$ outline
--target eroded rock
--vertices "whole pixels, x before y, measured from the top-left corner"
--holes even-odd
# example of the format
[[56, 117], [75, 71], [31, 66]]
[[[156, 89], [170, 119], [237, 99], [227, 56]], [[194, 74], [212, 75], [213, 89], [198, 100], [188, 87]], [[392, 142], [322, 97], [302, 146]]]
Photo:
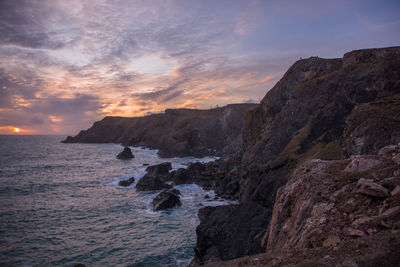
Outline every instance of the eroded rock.
[[131, 149], [128, 147], [124, 147], [124, 150], [117, 155], [117, 158], [120, 159], [129, 159], [134, 158], [134, 154], [133, 156]]
[[125, 186], [123, 187], [130, 186], [133, 182], [134, 184], [135, 179], [136, 178], [132, 177], [127, 180], [123, 180], [119, 181], [118, 185], [121, 186]]
[[167, 190], [163, 191], [160, 193], [154, 198], [152, 203], [153, 207], [153, 211], [165, 210], [166, 209], [172, 208], [178, 205], [180, 207], [181, 203], [179, 196], [180, 193], [179, 190], [174, 189], [172, 190]]

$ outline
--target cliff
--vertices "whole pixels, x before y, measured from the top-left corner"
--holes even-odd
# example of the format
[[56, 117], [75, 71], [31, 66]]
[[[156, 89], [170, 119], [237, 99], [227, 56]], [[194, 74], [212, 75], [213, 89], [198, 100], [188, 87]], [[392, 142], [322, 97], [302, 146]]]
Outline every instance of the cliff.
[[232, 104], [224, 107], [207, 110], [185, 109], [167, 109], [165, 113], [149, 115], [142, 117], [106, 117], [102, 120], [94, 123], [92, 127], [82, 131], [74, 137], [69, 137], [63, 142], [68, 143], [121, 143], [125, 145], [139, 146], [143, 146], [155, 149], [159, 149], [159, 155], [163, 157], [186, 156], [195, 156], [199, 157], [212, 154], [233, 154], [237, 151], [241, 144], [241, 133], [246, 113], [249, 109], [254, 108], [257, 104]]
[[[198, 241], [192, 265], [205, 264], [213, 265], [213, 261], [233, 259], [244, 255], [240, 253], [234, 255], [224, 252], [224, 247], [232, 247], [232, 239], [228, 243], [223, 237], [234, 233], [238, 236], [236, 246], [242, 246], [241, 251], [252, 248], [248, 255], [267, 249], [268, 253], [240, 260], [226, 262], [227, 266], [265, 265], [269, 258], [275, 260], [268, 263], [272, 266], [295, 265], [308, 257], [317, 260], [317, 266], [344, 264], [354, 251], [358, 251], [351, 266], [362, 266], [386, 262], [388, 267], [398, 260], [398, 246], [400, 238], [398, 230], [398, 199], [394, 196], [400, 173], [400, 167], [395, 160], [381, 158], [377, 155], [381, 148], [388, 145], [397, 145], [400, 141], [400, 46], [389, 48], [359, 50], [346, 53], [342, 59], [325, 59], [314, 57], [297, 61], [266, 95], [258, 106], [247, 113], [242, 135], [243, 139], [240, 159], [233, 164], [236, 175], [216, 179], [224, 179], [226, 184], [237, 184], [237, 190], [233, 195], [238, 197], [240, 205], [227, 207], [232, 215], [236, 213], [231, 209], [237, 209], [240, 217], [240, 207], [249, 203], [263, 215], [264, 227], [257, 226], [252, 232], [244, 227], [236, 227], [227, 223], [237, 217], [224, 215], [225, 221], [213, 226], [208, 222], [216, 220], [217, 214], [211, 213], [201, 217], [201, 223], [197, 229]], [[358, 156], [362, 159], [376, 160], [380, 164], [368, 173], [358, 170], [346, 172], [346, 166]], [[372, 217], [387, 226], [370, 225], [359, 228], [352, 225], [356, 219]], [[370, 186], [379, 188], [387, 194], [382, 198], [367, 195], [357, 190]], [[251, 232], [252, 240], [251, 246], [247, 245], [241, 233]], [[340, 199], [328, 198], [342, 189]], [[342, 208], [348, 201], [353, 208], [347, 209]], [[391, 213], [390, 217], [380, 217], [386, 212]], [[218, 262], [217, 266], [223, 266], [224, 262]], [[324, 259], [326, 255], [333, 259]]]

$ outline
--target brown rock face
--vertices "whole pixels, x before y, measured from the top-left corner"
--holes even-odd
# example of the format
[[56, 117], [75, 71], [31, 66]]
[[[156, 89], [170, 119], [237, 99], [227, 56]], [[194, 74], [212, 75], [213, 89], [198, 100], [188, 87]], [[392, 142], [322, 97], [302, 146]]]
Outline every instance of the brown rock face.
[[241, 132], [246, 112], [258, 105], [254, 104], [232, 104], [224, 107], [207, 110], [181, 109], [168, 109], [162, 114], [155, 114], [147, 116], [130, 118], [118, 117], [106, 117], [102, 120], [94, 123], [92, 127], [87, 130], [82, 131], [74, 137], [69, 137], [63, 142], [70, 143], [122, 143], [126, 145], [139, 146], [145, 146], [150, 148], [159, 149], [159, 155], [162, 157], [185, 156], [196, 156], [200, 157], [205, 155], [227, 153], [235, 154], [239, 150], [241, 143]]
[[[303, 257], [317, 259], [322, 264], [329, 266], [337, 266], [341, 264], [349, 257], [356, 266], [372, 266], [384, 262], [389, 266], [395, 266], [399, 259], [398, 249], [391, 246], [395, 244], [400, 244], [400, 208], [399, 195], [391, 195], [390, 191], [395, 190], [400, 182], [400, 176], [394, 177], [392, 176], [397, 167], [395, 162], [390, 159], [381, 158], [382, 162], [377, 166], [364, 170], [348, 172], [345, 167], [349, 165], [350, 159], [325, 161], [321, 160], [312, 160], [305, 163], [295, 170], [290, 178], [289, 182], [278, 190], [272, 217], [264, 242], [268, 252], [281, 251], [303, 251]], [[372, 156], [357, 156], [361, 160], [369, 160]]]
[[400, 143], [400, 46], [390, 48], [372, 49], [353, 51], [344, 55], [343, 59], [323, 59], [315, 57], [298, 61], [287, 71], [283, 77], [266, 95], [259, 106], [248, 112], [243, 130], [243, 152], [242, 165], [249, 170], [259, 168], [258, 174], [241, 177], [240, 197], [240, 201], [256, 201], [266, 206], [271, 204], [268, 194], [272, 194], [264, 184], [268, 183], [269, 188], [276, 182], [278, 186], [285, 182], [292, 170], [306, 160], [315, 158], [324, 159], [337, 159], [355, 154], [376, 154], [382, 146]]

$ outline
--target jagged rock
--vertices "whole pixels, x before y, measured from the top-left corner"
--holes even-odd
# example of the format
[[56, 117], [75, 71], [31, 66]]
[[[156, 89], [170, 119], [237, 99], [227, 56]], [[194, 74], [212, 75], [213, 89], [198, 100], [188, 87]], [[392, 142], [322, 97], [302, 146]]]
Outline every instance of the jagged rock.
[[400, 165], [400, 154], [398, 154], [396, 155], [391, 159], [398, 165]]
[[398, 214], [400, 214], [400, 206], [395, 206], [397, 207], [393, 207], [389, 209], [382, 213], [381, 217], [387, 218], [388, 217], [394, 216]]
[[167, 181], [172, 181], [175, 185], [186, 184], [193, 182], [190, 178], [189, 173], [187, 170], [188, 169], [181, 168], [177, 169], [179, 170], [173, 171], [164, 179]]
[[394, 157], [395, 156], [400, 153], [400, 147], [396, 145], [388, 145], [390, 146], [386, 146], [380, 149], [378, 153], [378, 156], [383, 159], [390, 159]]
[[382, 163], [380, 160], [375, 159], [371, 158], [367, 158], [358, 156], [354, 156], [356, 157], [353, 157], [351, 162], [346, 166], [345, 171], [348, 172], [361, 172], [369, 170], [377, 166]]
[[168, 189], [172, 187], [171, 185], [167, 184], [161, 180], [158, 176], [145, 175], [144, 177], [140, 179], [136, 185], [136, 189], [142, 191], [148, 191], [155, 190]]
[[167, 175], [172, 168], [171, 163], [169, 162], [165, 162], [160, 164], [150, 166], [146, 168], [147, 174], [150, 175], [154, 176], [158, 175], [159, 176], [163, 176]]
[[198, 215], [201, 222], [196, 229], [197, 237], [197, 244], [195, 248], [195, 262], [202, 263], [217, 259], [227, 260], [245, 255], [249, 255], [261, 252], [262, 248], [260, 245], [260, 241], [267, 225], [268, 219], [270, 215], [270, 211], [255, 203], [245, 203], [247, 204], [212, 207], [207, 207], [200, 209]]
[[152, 203], [153, 207], [153, 211], [163, 210], [175, 207], [176, 205], [180, 206], [182, 204], [178, 195], [180, 194], [179, 190], [174, 189], [172, 190], [167, 190], [163, 191], [160, 193], [154, 198]]
[[117, 155], [117, 158], [120, 159], [129, 159], [134, 158], [134, 154], [133, 156], [131, 149], [128, 147], [124, 147], [124, 150]]
[[132, 177], [127, 180], [123, 180], [119, 181], [118, 185], [121, 186], [125, 186], [123, 187], [130, 186], [133, 182], [134, 184], [135, 179], [136, 178]]
[[367, 180], [362, 178], [358, 181], [357, 188], [358, 186], [357, 193], [358, 193], [374, 197], [383, 198], [390, 196], [390, 194], [388, 190], [384, 187], [378, 184], [371, 181], [372, 180]]
[[332, 236], [328, 236], [324, 241], [322, 245], [324, 246], [322, 247], [336, 247], [340, 242], [340, 238], [336, 235], [330, 235]]
[[363, 237], [367, 235], [364, 231], [358, 230], [359, 229], [348, 228], [347, 230], [346, 228], [346, 233], [351, 236], [356, 237]]
[[400, 192], [400, 186], [396, 186], [395, 189], [392, 190], [391, 195], [394, 196], [399, 194]]

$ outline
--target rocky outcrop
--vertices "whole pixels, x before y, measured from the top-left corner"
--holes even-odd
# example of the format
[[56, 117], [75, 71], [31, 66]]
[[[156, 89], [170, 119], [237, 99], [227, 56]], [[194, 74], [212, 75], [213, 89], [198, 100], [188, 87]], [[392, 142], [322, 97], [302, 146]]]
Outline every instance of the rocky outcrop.
[[136, 185], [136, 189], [140, 191], [148, 191], [155, 190], [168, 189], [172, 187], [172, 186], [164, 182], [166, 176], [172, 168], [170, 162], [166, 162], [156, 165], [150, 166], [146, 168], [147, 173], [144, 176], [144, 177], [139, 180]]
[[124, 150], [117, 155], [117, 158], [120, 159], [129, 159], [134, 158], [134, 154], [133, 156], [131, 149], [128, 147], [124, 147]]
[[187, 156], [195, 156], [199, 157], [212, 154], [230, 153], [234, 154], [240, 150], [241, 140], [241, 132], [246, 112], [258, 105], [254, 104], [232, 104], [224, 107], [207, 110], [181, 109], [167, 109], [165, 113], [133, 118], [115, 117], [106, 117], [102, 120], [94, 123], [92, 127], [87, 130], [82, 131], [74, 137], [69, 137], [63, 142], [68, 143], [74, 143], [78, 142], [87, 143], [122, 143], [126, 145], [137, 146], [143, 146], [159, 150], [160, 157]]
[[225, 206], [213, 207], [207, 207], [200, 209], [198, 214], [200, 221], [200, 225], [196, 228], [197, 238], [197, 244], [195, 250], [195, 255], [194, 262], [200, 264], [216, 260], [226, 260], [235, 258], [246, 255], [258, 253], [263, 250], [260, 244], [261, 239], [268, 223], [267, 219], [270, 217], [270, 211], [259, 205], [254, 203], [248, 203], [246, 204]]
[[156, 196], [153, 200], [152, 203], [153, 207], [153, 211], [165, 210], [166, 209], [172, 208], [176, 206], [181, 206], [181, 202], [179, 196], [180, 193], [179, 190], [174, 189], [172, 190], [167, 190], [163, 191]]
[[127, 180], [123, 180], [119, 181], [118, 185], [121, 186], [125, 187], [130, 186], [133, 182], [134, 184], [135, 179], [136, 178], [132, 177]]
[[311, 257], [328, 266], [342, 264], [349, 258], [354, 266], [374, 266], [386, 261], [387, 266], [395, 266], [400, 260], [398, 247], [392, 247], [386, 244], [381, 247], [375, 245], [385, 243], [400, 244], [400, 196], [395, 190], [400, 184], [400, 175], [395, 176], [396, 172], [400, 167], [394, 160], [377, 156], [367, 155], [358, 157], [359, 161], [363, 159], [369, 161], [374, 157], [379, 164], [375, 165], [369, 165], [361, 170], [349, 168], [353, 163], [351, 159], [326, 161], [316, 159], [305, 163], [294, 171], [288, 183], [278, 190], [273, 212], [267, 233], [264, 237], [263, 242], [268, 252], [298, 250], [302, 250]]

